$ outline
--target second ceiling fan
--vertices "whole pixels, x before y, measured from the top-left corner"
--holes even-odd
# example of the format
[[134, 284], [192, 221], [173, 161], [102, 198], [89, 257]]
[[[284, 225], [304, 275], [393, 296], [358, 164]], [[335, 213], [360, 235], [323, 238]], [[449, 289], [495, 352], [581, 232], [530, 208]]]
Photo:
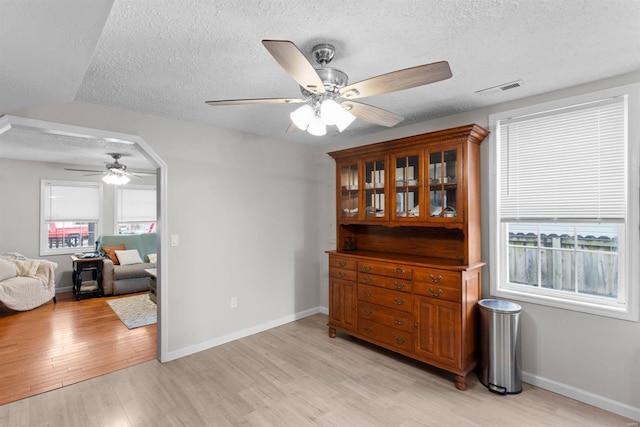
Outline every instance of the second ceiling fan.
[[262, 40], [263, 45], [288, 74], [299, 84], [304, 98], [265, 98], [205, 101], [210, 106], [258, 104], [291, 104], [300, 103], [305, 104], [291, 113], [292, 125], [286, 130], [290, 132], [305, 130], [313, 135], [320, 136], [326, 134], [326, 125], [336, 125], [341, 133], [356, 117], [375, 124], [390, 127], [402, 121], [403, 117], [389, 111], [353, 100], [412, 88], [444, 80], [453, 77], [448, 62], [442, 61], [399, 70], [377, 76], [348, 85], [348, 75], [342, 71], [327, 66], [333, 58], [336, 49], [330, 44], [318, 44], [311, 50], [320, 68], [314, 68], [293, 42], [285, 40]]

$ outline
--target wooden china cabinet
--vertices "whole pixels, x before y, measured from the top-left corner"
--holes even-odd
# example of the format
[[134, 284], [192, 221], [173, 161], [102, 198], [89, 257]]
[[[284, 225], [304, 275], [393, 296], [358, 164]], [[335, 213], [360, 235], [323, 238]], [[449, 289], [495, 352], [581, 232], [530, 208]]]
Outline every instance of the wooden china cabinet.
[[329, 336], [334, 338], [337, 330], [454, 373], [456, 388], [466, 390], [466, 376], [477, 364], [477, 336], [478, 312], [476, 304], [481, 295], [481, 268], [485, 265], [480, 258], [480, 184], [479, 169], [480, 145], [489, 132], [476, 124], [328, 153], [336, 160], [337, 228], [337, 249], [329, 252]]

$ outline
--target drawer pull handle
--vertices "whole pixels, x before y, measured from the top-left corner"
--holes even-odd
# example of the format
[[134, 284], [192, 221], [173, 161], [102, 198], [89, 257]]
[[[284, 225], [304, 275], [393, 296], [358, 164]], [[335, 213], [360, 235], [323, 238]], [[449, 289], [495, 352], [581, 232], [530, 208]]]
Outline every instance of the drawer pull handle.
[[402, 318], [398, 318], [394, 317], [394, 321], [396, 325], [404, 325], [406, 321], [406, 319]]
[[364, 328], [363, 326], [363, 331], [367, 333], [371, 333], [373, 329], [372, 327], [365, 326]]
[[373, 278], [369, 276], [365, 276], [364, 278], [363, 276], [362, 282], [365, 283], [371, 283], [372, 279]]
[[404, 282], [400, 282], [394, 281], [393, 285], [394, 285], [396, 289], [403, 289], [405, 287], [405, 283]]
[[343, 278], [347, 276], [346, 275], [344, 272], [340, 272], [338, 273], [339, 277]]
[[394, 336], [394, 340], [399, 344], [403, 344], [405, 343], [405, 339], [401, 337], [397, 336]]
[[363, 314], [368, 316], [372, 314], [372, 310], [370, 309], [365, 309], [367, 308], [363, 309]]
[[436, 292], [432, 289], [434, 288], [429, 288], [429, 291], [433, 297], [438, 297], [442, 294], [443, 290], [442, 289], [438, 289], [438, 291]]
[[442, 280], [442, 276], [440, 274], [436, 279], [433, 274], [430, 274], [430, 280], [434, 283], [438, 283]]
[[346, 261], [340, 261], [339, 264], [340, 267], [345, 267], [347, 263]]
[[405, 274], [405, 270], [399, 267], [398, 267], [394, 269], [394, 272], [397, 274], [403, 275]]
[[362, 293], [363, 296], [367, 298], [372, 296], [373, 293], [371, 291], [367, 291], [363, 290]]
[[367, 272], [371, 271], [372, 267], [373, 266], [367, 265], [363, 265], [362, 267], [362, 271]]
[[393, 301], [397, 304], [395, 305], [402, 305], [406, 302], [404, 298], [401, 298], [393, 297]]

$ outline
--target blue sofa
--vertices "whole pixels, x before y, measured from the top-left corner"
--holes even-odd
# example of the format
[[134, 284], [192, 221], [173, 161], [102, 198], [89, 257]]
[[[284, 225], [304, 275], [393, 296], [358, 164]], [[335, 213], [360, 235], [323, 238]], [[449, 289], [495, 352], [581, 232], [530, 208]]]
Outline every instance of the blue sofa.
[[133, 249], [137, 250], [143, 263], [124, 265], [114, 265], [113, 261], [106, 256], [103, 263], [103, 289], [104, 295], [117, 295], [144, 291], [148, 291], [150, 286], [150, 275], [144, 270], [157, 267], [155, 262], [149, 262], [149, 256], [157, 253], [157, 233], [146, 233], [144, 234], [104, 235], [99, 237], [96, 243], [96, 250], [104, 255], [102, 247], [104, 247], [124, 245], [127, 250]]

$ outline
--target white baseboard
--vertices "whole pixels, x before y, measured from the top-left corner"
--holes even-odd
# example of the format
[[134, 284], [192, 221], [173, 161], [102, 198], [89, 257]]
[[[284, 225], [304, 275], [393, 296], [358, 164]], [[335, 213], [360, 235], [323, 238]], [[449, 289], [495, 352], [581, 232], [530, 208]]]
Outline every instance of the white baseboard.
[[527, 383], [553, 392], [579, 401], [605, 410], [640, 422], [640, 408], [636, 407], [601, 396], [575, 387], [538, 376], [522, 371], [522, 381]]
[[69, 287], [56, 287], [55, 293], [57, 294], [59, 293], [68, 292], [72, 292], [73, 288], [72, 286], [67, 286]]
[[199, 344], [174, 351], [168, 353], [166, 359], [161, 362], [166, 362], [190, 355], [202, 351], [233, 341], [283, 325], [318, 313], [324, 313], [325, 308], [321, 307], [317, 307], [280, 318], [266, 323], [242, 330], [211, 340]]

